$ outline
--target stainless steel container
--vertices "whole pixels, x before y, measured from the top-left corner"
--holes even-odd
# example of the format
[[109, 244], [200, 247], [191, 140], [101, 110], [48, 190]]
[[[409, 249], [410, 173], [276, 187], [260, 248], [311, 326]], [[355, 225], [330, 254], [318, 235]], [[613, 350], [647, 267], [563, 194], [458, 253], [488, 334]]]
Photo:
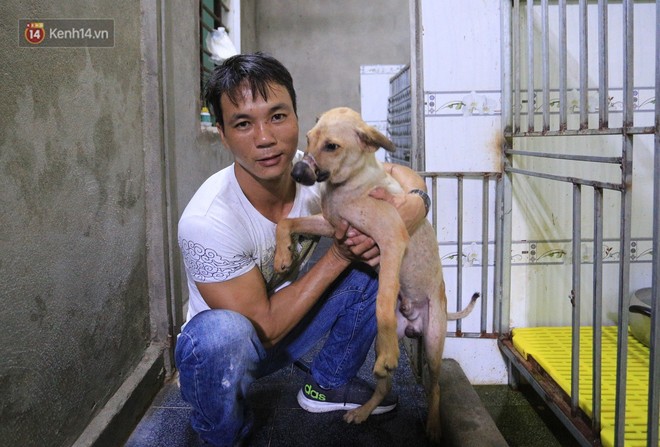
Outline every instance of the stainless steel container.
[[634, 292], [631, 297], [631, 304], [629, 308], [630, 312], [629, 321], [630, 330], [633, 336], [639, 341], [648, 347], [650, 347], [650, 327], [651, 305], [651, 288], [643, 288]]

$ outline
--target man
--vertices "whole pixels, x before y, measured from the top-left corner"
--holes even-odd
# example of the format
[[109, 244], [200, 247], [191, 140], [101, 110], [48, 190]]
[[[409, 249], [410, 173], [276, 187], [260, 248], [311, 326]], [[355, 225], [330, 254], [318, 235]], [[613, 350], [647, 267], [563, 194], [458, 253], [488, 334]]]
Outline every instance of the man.
[[[191, 424], [203, 440], [217, 446], [237, 445], [249, 434], [252, 419], [244, 400], [251, 382], [300, 358], [327, 335], [327, 340], [314, 360], [298, 397], [301, 406], [309, 411], [320, 412], [354, 408], [370, 398], [373, 389], [356, 377], [376, 334], [375, 307], [377, 277], [370, 267], [378, 265], [379, 251], [372, 239], [344, 225], [338, 229], [329, 248], [305, 274], [299, 274], [306, 266], [318, 239], [303, 236], [298, 239], [294, 266], [287, 275], [276, 275], [273, 268], [276, 223], [283, 218], [320, 213], [319, 188], [301, 186], [293, 181], [290, 174], [294, 158], [299, 157], [296, 96], [291, 77], [284, 66], [272, 57], [257, 53], [232, 57], [216, 68], [207, 87], [207, 100], [215, 114], [218, 131], [223, 144], [233, 155], [235, 163], [212, 176], [201, 186], [184, 211], [179, 223], [179, 243], [185, 264], [190, 296], [187, 320], [177, 341], [176, 356], [182, 395], [192, 406]], [[418, 195], [389, 196], [382, 193], [377, 197], [391, 200], [410, 227], [425, 217], [425, 204]], [[389, 169], [407, 190], [425, 188], [424, 182], [412, 170], [390, 164]], [[375, 411], [381, 413], [393, 409], [397, 402], [389, 399]]]

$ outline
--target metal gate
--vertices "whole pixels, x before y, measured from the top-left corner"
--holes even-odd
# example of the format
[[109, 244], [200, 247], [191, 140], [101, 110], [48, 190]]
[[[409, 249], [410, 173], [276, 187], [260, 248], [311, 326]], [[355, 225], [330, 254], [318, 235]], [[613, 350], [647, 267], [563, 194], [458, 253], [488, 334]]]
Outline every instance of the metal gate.
[[[512, 301], [512, 244], [515, 237], [511, 215], [526, 192], [521, 190], [531, 181], [547, 194], [559, 194], [567, 187], [572, 210], [570, 246], [563, 254], [570, 269], [570, 289], [555, 292], [571, 301], [571, 388], [568, 397], [549, 389], [547, 381], [523, 362], [506, 335], [500, 339], [500, 346], [508, 361], [511, 381], [520, 373], [546, 398], [551, 408], [583, 445], [599, 445], [602, 418], [602, 331], [605, 319], [603, 298], [604, 268], [615, 268], [618, 276], [616, 324], [620, 335], [628, 332], [632, 269], [639, 260], [631, 249], [633, 227], [637, 228], [638, 213], [633, 213], [633, 191], [651, 191], [644, 201], [652, 210], [648, 235], [642, 234], [652, 245], [646, 265], [639, 265], [640, 269], [649, 268], [652, 293], [651, 332], [648, 384], [648, 413], [645, 445], [658, 446], [658, 417], [660, 401], [660, 325], [658, 314], [658, 287], [660, 283], [660, 152], [659, 111], [656, 102], [660, 92], [659, 58], [660, 50], [660, 3], [624, 1], [539, 1], [501, 0], [502, 47], [502, 103], [504, 168], [498, 191], [499, 240], [502, 248], [496, 254], [497, 294], [503, 302], [501, 330], [504, 335], [510, 332], [508, 317]], [[614, 445], [623, 446], [626, 432], [626, 414], [628, 338], [619, 335], [617, 345]], [[592, 361], [591, 418], [580, 417], [580, 329], [583, 325], [593, 327]], [[652, 171], [651, 178], [638, 183], [633, 170], [634, 148], [644, 138], [652, 140], [652, 166], [640, 166]], [[641, 20], [650, 14], [654, 15], [655, 45], [651, 51], [639, 38], [652, 40], [650, 33], [635, 29], [635, 13]], [[651, 85], [635, 84], [636, 64], [641, 58], [654, 62]], [[602, 250], [604, 245], [618, 247], [619, 257], [613, 257]], [[605, 244], [612, 225], [618, 225], [618, 235]], [[585, 261], [585, 245], [591, 253]], [[592, 216], [583, 223], [583, 214]]]

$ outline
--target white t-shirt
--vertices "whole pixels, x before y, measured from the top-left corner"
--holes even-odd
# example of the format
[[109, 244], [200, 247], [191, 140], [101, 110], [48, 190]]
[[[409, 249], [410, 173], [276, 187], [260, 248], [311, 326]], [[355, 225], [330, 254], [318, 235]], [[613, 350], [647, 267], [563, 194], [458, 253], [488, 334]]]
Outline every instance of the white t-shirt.
[[[178, 241], [185, 265], [189, 294], [187, 321], [199, 312], [210, 309], [197, 289], [195, 282], [206, 283], [225, 281], [243, 275], [256, 266], [262, 273], [269, 295], [288, 284], [297, 277], [300, 270], [308, 260], [319, 238], [294, 234], [294, 264], [286, 275], [276, 274], [273, 268], [276, 224], [266, 218], [255, 209], [243, 193], [237, 181], [233, 164], [207, 179], [194, 195], [185, 209], [179, 222]], [[318, 185], [307, 187], [296, 183], [296, 195], [289, 217], [298, 217], [321, 213], [320, 189]]]

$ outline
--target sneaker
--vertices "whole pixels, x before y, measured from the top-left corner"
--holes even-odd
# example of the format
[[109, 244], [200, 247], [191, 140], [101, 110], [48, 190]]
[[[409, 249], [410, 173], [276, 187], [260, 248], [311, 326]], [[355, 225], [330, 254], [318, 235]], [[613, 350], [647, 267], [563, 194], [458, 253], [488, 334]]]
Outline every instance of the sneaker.
[[[297, 396], [297, 400], [300, 406], [309, 412], [320, 413], [341, 410], [350, 410], [361, 406], [371, 398], [374, 392], [374, 388], [362, 379], [355, 377], [342, 386], [334, 389], [323, 389], [316, 382], [310, 373], [308, 373], [304, 384]], [[394, 409], [397, 404], [397, 397], [390, 392], [374, 410], [372, 414], [376, 415], [385, 413]]]

